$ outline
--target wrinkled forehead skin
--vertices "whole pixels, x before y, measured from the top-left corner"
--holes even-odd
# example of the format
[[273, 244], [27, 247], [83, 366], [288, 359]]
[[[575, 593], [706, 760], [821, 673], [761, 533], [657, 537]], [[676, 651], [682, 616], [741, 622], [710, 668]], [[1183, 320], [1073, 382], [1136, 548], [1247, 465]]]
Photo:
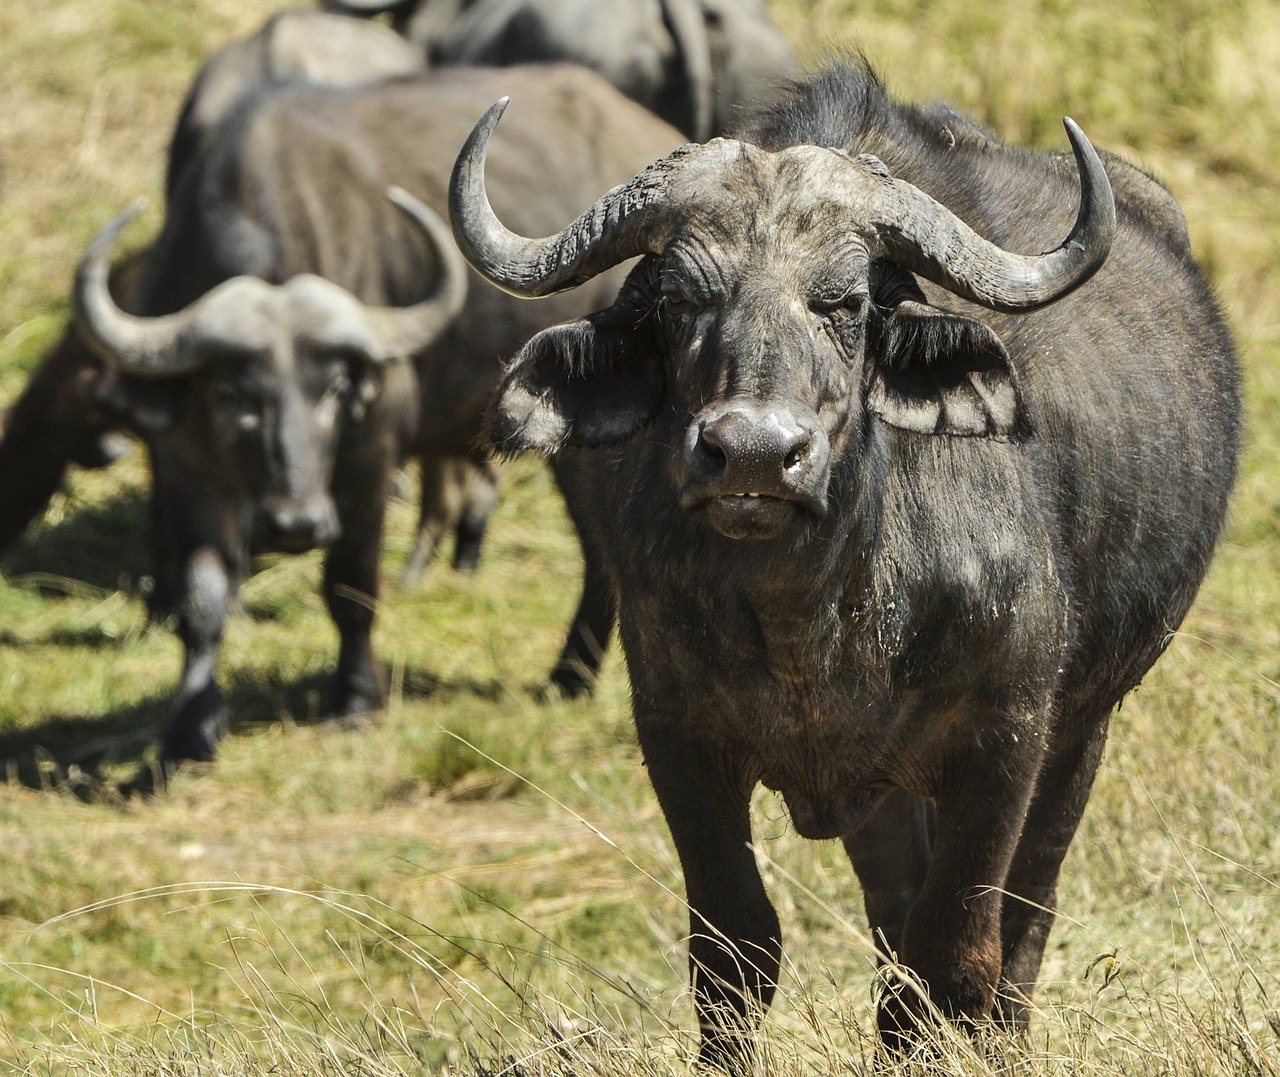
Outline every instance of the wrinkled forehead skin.
[[803, 288], [836, 265], [842, 278], [865, 278], [879, 247], [873, 229], [859, 229], [859, 219], [868, 219], [870, 199], [865, 192], [883, 180], [879, 173], [841, 151], [801, 145], [773, 153], [745, 143], [723, 140], [718, 153], [701, 155], [681, 176], [677, 198], [677, 225], [664, 252], [669, 264], [686, 273], [704, 301], [726, 300], [736, 283], [752, 279]]

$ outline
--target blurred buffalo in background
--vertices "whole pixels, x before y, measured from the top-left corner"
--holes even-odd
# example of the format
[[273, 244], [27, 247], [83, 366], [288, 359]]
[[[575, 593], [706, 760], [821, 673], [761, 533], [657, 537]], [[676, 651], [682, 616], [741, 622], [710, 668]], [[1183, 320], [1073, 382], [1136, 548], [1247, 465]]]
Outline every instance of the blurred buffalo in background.
[[[615, 274], [548, 305], [524, 303], [475, 278], [461, 311], [454, 250], [429, 227], [411, 227], [385, 195], [396, 184], [443, 211], [452, 163], [476, 117], [497, 94], [511, 93], [526, 122], [494, 143], [494, 198], [523, 227], [543, 230], [682, 141], [679, 133], [581, 67], [543, 66], [505, 69], [452, 68], [345, 90], [298, 83], [264, 88], [240, 104], [213, 130], [172, 191], [164, 225], [145, 261], [129, 313], [119, 309], [105, 283], [105, 260], [113, 230], [90, 249], [76, 287], [80, 328], [109, 365], [95, 393], [147, 442], [152, 464], [157, 609], [175, 614], [187, 656], [161, 751], [164, 762], [210, 759], [227, 723], [214, 673], [225, 613], [255, 550], [326, 547], [325, 596], [342, 640], [327, 714], [345, 717], [378, 707], [384, 693], [370, 644], [385, 499], [394, 463], [409, 454], [427, 469], [463, 459], [484, 467], [483, 418], [504, 362], [538, 329], [604, 301], [621, 279]], [[612, 598], [589, 570], [585, 599], [612, 621]]]
[[751, 111], [774, 98], [784, 82], [799, 71], [792, 48], [771, 20], [762, 0], [423, 0], [387, 3], [382, 0], [325, 0], [329, 9], [358, 14], [392, 13], [393, 25], [426, 52], [433, 64], [507, 65], [525, 63], [572, 62], [587, 66], [696, 141], [730, 132]]

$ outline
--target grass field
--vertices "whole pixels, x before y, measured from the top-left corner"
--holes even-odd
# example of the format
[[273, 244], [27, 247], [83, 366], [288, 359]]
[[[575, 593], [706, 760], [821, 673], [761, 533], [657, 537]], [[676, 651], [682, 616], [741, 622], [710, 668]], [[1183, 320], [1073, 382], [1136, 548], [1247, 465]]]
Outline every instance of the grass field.
[[[184, 772], [157, 797], [123, 797], [119, 787], [147, 770], [180, 660], [173, 635], [145, 623], [145, 469], [138, 451], [108, 472], [79, 474], [6, 562], [0, 586], [0, 911], [0, 1072], [98, 1074], [682, 1073], [687, 1068], [693, 1025], [685, 981], [681, 876], [635, 749], [621, 657], [612, 653], [594, 701], [540, 703], [535, 695], [577, 596], [577, 550], [545, 469], [522, 462], [510, 468], [480, 572], [469, 579], [437, 566], [414, 592], [387, 586], [377, 637], [394, 698], [376, 725], [352, 731], [311, 723], [335, 647], [312, 556], [267, 561], [243, 590], [247, 614], [229, 625], [222, 671], [237, 721], [216, 768]], [[1173, 187], [1238, 338], [1247, 390], [1247, 449], [1230, 524], [1208, 584], [1167, 655], [1117, 715], [1102, 775], [1067, 865], [1032, 1034], [1006, 1065], [1024, 1074], [1280, 1074], [1280, 174], [1280, 18], [1273, 2], [1193, 0], [772, 0], [771, 10], [811, 64], [833, 49], [864, 48], [900, 98], [948, 98], [1012, 141], [1062, 147], [1061, 115], [1072, 114], [1097, 143], [1150, 167]], [[244, 0], [57, 0], [0, 6], [0, 397], [8, 403], [64, 322], [71, 270], [88, 236], [128, 200], [150, 193], [149, 228], [157, 225], [163, 147], [189, 77], [208, 50], [255, 25], [269, 6]], [[762, 793], [756, 806], [760, 856], [787, 935], [785, 984], [766, 1028], [765, 1061], [778, 1074], [872, 1072], [872, 967], [856, 886], [838, 845], [796, 839], [778, 799]], [[407, 553], [413, 514], [396, 503], [385, 564], [390, 579]], [[945, 1069], [981, 1073], [1002, 1068], [957, 1047]]]

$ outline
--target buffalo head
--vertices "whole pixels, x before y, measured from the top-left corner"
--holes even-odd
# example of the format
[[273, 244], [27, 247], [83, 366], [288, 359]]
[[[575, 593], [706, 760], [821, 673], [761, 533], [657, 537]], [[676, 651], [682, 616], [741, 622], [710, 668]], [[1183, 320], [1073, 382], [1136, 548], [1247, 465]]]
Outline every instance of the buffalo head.
[[986, 324], [926, 305], [914, 273], [973, 303], [998, 311], [1027, 311], [1053, 302], [1086, 281], [1104, 263], [1115, 231], [1115, 209], [1106, 175], [1092, 146], [1071, 120], [1065, 122], [1080, 174], [1080, 210], [1069, 236], [1055, 251], [1037, 257], [1010, 253], [985, 240], [933, 198], [891, 174], [879, 159], [806, 144], [772, 152], [731, 139], [684, 147], [613, 190], [557, 236], [534, 240], [511, 233], [495, 218], [483, 187], [484, 150], [504, 107], [501, 101], [480, 121], [455, 165], [449, 208], [460, 249], [480, 274], [519, 295], [544, 296], [575, 286], [627, 258], [643, 255], [613, 307], [583, 320], [544, 331], [529, 342], [504, 378], [490, 431], [504, 452], [619, 443], [647, 427], [664, 446], [674, 496], [683, 508], [729, 538], [765, 540], [827, 514], [833, 464], [857, 446], [867, 412], [896, 427], [922, 433], [1011, 438], [1025, 429], [1017, 378], [1002, 343]]
[[278, 286], [248, 275], [226, 280], [177, 313], [143, 318], [121, 311], [106, 286], [108, 255], [118, 234], [141, 207], [140, 203], [122, 213], [91, 242], [78, 269], [73, 296], [76, 319], [87, 341], [131, 388], [122, 394], [131, 422], [146, 435], [169, 436], [179, 454], [238, 501], [252, 506], [259, 543], [267, 548], [296, 551], [330, 543], [338, 536], [338, 519], [329, 485], [342, 430], [359, 423], [380, 394], [387, 365], [408, 361], [436, 338], [460, 311], [466, 292], [465, 268], [438, 215], [403, 192], [392, 190], [391, 196], [426, 234], [439, 272], [431, 293], [413, 307], [393, 308], [368, 306], [344, 289], [318, 276], [303, 273]]

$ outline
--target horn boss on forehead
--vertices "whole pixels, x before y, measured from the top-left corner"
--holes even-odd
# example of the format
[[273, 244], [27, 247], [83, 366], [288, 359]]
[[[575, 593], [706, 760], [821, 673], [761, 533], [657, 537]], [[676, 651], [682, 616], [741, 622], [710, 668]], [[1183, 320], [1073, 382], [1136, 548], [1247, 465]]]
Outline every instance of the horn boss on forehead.
[[[1029, 256], [1007, 252], [978, 235], [944, 205], [905, 181], [894, 179], [875, 158], [851, 158], [837, 151], [804, 146], [780, 152], [843, 162], [843, 181], [835, 185], [834, 196], [848, 207], [850, 226], [880, 245], [885, 255], [962, 297], [994, 310], [1025, 311], [1053, 302], [1086, 281], [1105, 262], [1115, 231], [1115, 208], [1109, 182], [1094, 148], [1070, 118], [1064, 120], [1080, 176], [1080, 206], [1075, 224], [1062, 244], [1047, 255]], [[456, 162], [450, 186], [450, 213], [459, 247], [476, 270], [500, 288], [531, 298], [569, 289], [628, 258], [661, 251], [680, 224], [682, 203], [697, 203], [698, 180], [726, 167], [749, 147], [729, 139], [683, 147], [601, 197], [590, 209], [557, 234], [537, 240], [509, 231], [493, 212], [483, 184], [487, 147], [506, 105], [505, 98], [493, 105], [472, 131]]]

